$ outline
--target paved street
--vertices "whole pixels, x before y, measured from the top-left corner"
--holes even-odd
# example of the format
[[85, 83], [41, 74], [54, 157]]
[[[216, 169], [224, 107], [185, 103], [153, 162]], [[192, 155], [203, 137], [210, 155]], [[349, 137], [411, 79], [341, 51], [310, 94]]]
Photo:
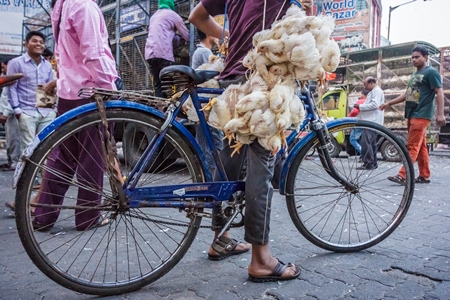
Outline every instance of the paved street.
[[[303, 238], [291, 222], [282, 196], [276, 194], [273, 200], [271, 231], [271, 242], [273, 254], [284, 262], [294, 262], [302, 268], [300, 279], [282, 283], [254, 283], [246, 281], [250, 254], [232, 257], [220, 262], [212, 262], [207, 259], [206, 251], [211, 240], [211, 232], [206, 229], [200, 230], [196, 240], [187, 254], [175, 268], [156, 282], [134, 293], [104, 298], [107, 299], [301, 299], [450, 299], [450, 191], [448, 187], [450, 182], [450, 156], [442, 151], [431, 155], [432, 183], [427, 185], [417, 185], [413, 202], [407, 215], [400, 227], [384, 241], [368, 250], [349, 254], [335, 254], [316, 247]], [[13, 172], [0, 172], [0, 299], [89, 299], [97, 297], [75, 293], [62, 287], [50, 280], [36, 268], [26, 254], [18, 237], [12, 213], [4, 207], [4, 202], [13, 199], [14, 191], [10, 189]], [[232, 230], [235, 238], [242, 239], [243, 228]], [[0, 150], [0, 163], [4, 162], [5, 150]]]

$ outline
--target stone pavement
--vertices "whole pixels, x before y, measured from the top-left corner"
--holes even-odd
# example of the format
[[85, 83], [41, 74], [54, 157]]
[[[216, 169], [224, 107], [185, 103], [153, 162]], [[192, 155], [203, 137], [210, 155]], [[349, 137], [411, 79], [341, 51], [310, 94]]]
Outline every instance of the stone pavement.
[[[105, 299], [221, 299], [417, 299], [450, 299], [450, 206], [448, 185], [450, 181], [450, 150], [441, 150], [431, 155], [432, 183], [427, 185], [417, 185], [413, 202], [408, 213], [400, 227], [384, 241], [367, 250], [356, 253], [338, 254], [323, 250], [309, 243], [296, 229], [290, 220], [283, 197], [277, 194], [273, 198], [271, 229], [271, 245], [273, 254], [284, 262], [292, 261], [302, 267], [302, 273], [299, 279], [281, 283], [254, 283], [246, 281], [247, 267], [250, 258], [249, 254], [227, 258], [220, 262], [209, 261], [206, 257], [206, 251], [211, 240], [211, 232], [206, 229], [200, 230], [196, 240], [187, 254], [175, 268], [157, 281], [136, 292], [113, 297], [105, 297]], [[96, 297], [73, 292], [60, 286], [43, 275], [31, 262], [20, 243], [12, 213], [4, 207], [4, 202], [13, 199], [14, 191], [10, 189], [13, 172], [0, 172], [0, 299], [91, 299]], [[240, 228], [232, 231], [236, 238], [241, 239], [244, 231]], [[4, 150], [0, 150], [0, 164], [5, 158]]]

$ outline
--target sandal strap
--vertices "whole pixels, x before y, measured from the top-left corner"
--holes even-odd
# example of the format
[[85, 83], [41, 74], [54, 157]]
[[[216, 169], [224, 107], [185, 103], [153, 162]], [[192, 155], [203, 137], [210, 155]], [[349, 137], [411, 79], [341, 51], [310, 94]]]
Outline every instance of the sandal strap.
[[236, 248], [239, 243], [237, 240], [228, 238], [229, 237], [222, 236], [221, 237], [217, 239], [213, 242], [212, 247], [215, 251], [221, 254], [224, 254], [228, 252], [232, 251]]
[[291, 266], [291, 263], [290, 263], [287, 265], [282, 262], [279, 260], [278, 259], [278, 263], [273, 270], [271, 275], [274, 276], [281, 277], [285, 271], [288, 266]]

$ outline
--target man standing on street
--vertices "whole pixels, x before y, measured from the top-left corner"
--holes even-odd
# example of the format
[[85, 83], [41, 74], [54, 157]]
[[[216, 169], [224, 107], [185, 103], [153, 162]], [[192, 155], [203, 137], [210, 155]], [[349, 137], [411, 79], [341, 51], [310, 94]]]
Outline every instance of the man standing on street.
[[[102, 13], [95, 1], [89, 0], [53, 0], [52, 23], [55, 39], [55, 55], [58, 67], [57, 91], [58, 99], [58, 115], [85, 104], [90, 103], [92, 99], [79, 98], [78, 93], [81, 88], [90, 87], [116, 90], [115, 82], [118, 77], [114, 58], [109, 47], [107, 26]], [[103, 190], [104, 164], [98, 130], [92, 126], [78, 132], [54, 148], [47, 161], [46, 166], [49, 170], [58, 170], [54, 172], [43, 172], [42, 188], [38, 201], [42, 206], [36, 207], [33, 225], [36, 230], [50, 229], [58, 219], [60, 209], [44, 206], [48, 204], [62, 204], [64, 196], [69, 187], [58, 174], [63, 174], [67, 177], [76, 176], [79, 187], [77, 197], [77, 207], [83, 206], [87, 208], [75, 209], [75, 225], [77, 230], [81, 231], [110, 223], [110, 219], [101, 215], [99, 210], [89, 208], [100, 204], [102, 195], [95, 192], [88, 186], [95, 186], [94, 190]]]
[[19, 73], [24, 73], [23, 77], [9, 87], [9, 102], [19, 123], [20, 135], [20, 152], [22, 152], [28, 144], [32, 141], [36, 134], [56, 118], [56, 111], [52, 108], [36, 107], [36, 93], [38, 85], [44, 85], [44, 87], [54, 79], [52, 66], [42, 55], [45, 48], [45, 37], [41, 32], [31, 31], [26, 35], [25, 46], [28, 51], [21, 56], [13, 59], [8, 63], [7, 75]]
[[[275, 158], [270, 151], [263, 148], [258, 142], [254, 141], [246, 147], [242, 154], [230, 157], [231, 150], [227, 145], [221, 153], [222, 161], [229, 180], [238, 180], [240, 173], [240, 167], [245, 160], [247, 164], [245, 195], [246, 212], [244, 225], [246, 241], [250, 243], [252, 248], [251, 260], [247, 270], [250, 281], [259, 282], [264, 282], [295, 279], [299, 276], [301, 271], [299, 267], [291, 263], [285, 264], [281, 262], [271, 254], [269, 242], [271, 204], [273, 192], [272, 181]], [[219, 83], [223, 89], [231, 84], [245, 81], [246, 67], [242, 65], [242, 60], [252, 47], [252, 39], [254, 34], [264, 28], [268, 28], [279, 16], [284, 14], [288, 8], [289, 2], [281, 0], [271, 0], [261, 6], [261, 1], [257, 0], [201, 0], [197, 6], [192, 10], [189, 18], [190, 22], [208, 35], [216, 36], [218, 38], [222, 37], [223, 28], [215, 22], [212, 16], [223, 14], [226, 8], [229, 16], [229, 36], [231, 41], [224, 69], [219, 76]], [[220, 240], [227, 247], [217, 247], [218, 230], [216, 230], [214, 241], [208, 252], [209, 258], [215, 257], [214, 261], [232, 255], [243, 253], [249, 250], [249, 245], [233, 242], [226, 233]], [[225, 225], [221, 221], [223, 213], [218, 210], [213, 210], [213, 224], [218, 226]], [[312, 0], [303, 0], [307, 15], [312, 15]]]
[[175, 35], [177, 30], [185, 41], [189, 41], [189, 32], [184, 24], [183, 20], [175, 11], [174, 0], [158, 0], [158, 10], [154, 13], [150, 19], [147, 41], [145, 47], [145, 58], [149, 64], [151, 73], [153, 78], [153, 83], [156, 97], [167, 98], [161, 87], [161, 82], [159, 78], [159, 73], [163, 68], [174, 64], [173, 44], [178, 44], [179, 40], [179, 37]]
[[[19, 160], [20, 152], [20, 134], [19, 129], [18, 122], [14, 115], [12, 108], [8, 101], [8, 97], [9, 87], [5, 86], [3, 89], [0, 98], [0, 123], [5, 123], [5, 132], [7, 159], [7, 164], [0, 166], [2, 171], [11, 171], [15, 170]], [[1, 62], [2, 75], [6, 75], [7, 71], [7, 65], [9, 60]]]
[[[359, 120], [371, 121], [383, 125], [384, 121], [384, 112], [378, 109], [384, 102], [384, 94], [380, 87], [378, 86], [374, 77], [369, 76], [364, 81], [364, 88], [369, 91], [366, 100], [363, 104], [355, 104], [354, 107], [360, 110], [358, 117]], [[377, 168], [377, 133], [369, 130], [362, 130], [361, 141], [362, 159], [363, 165], [357, 168], [359, 170], [372, 170]]]
[[[409, 154], [414, 164], [417, 161], [419, 169], [419, 175], [415, 180], [416, 183], [430, 183], [430, 175], [428, 149], [426, 143], [426, 130], [433, 117], [434, 111], [434, 99], [436, 95], [437, 102], [436, 123], [439, 126], [445, 126], [446, 122], [444, 114], [444, 97], [441, 77], [438, 71], [427, 64], [428, 58], [428, 50], [422, 46], [418, 46], [412, 49], [412, 64], [418, 69], [411, 77], [408, 83], [406, 91], [398, 97], [380, 106], [383, 111], [386, 108], [405, 101], [405, 118], [407, 119], [408, 135], [407, 146]], [[397, 175], [388, 177], [389, 180], [405, 186], [405, 169], [402, 167]]]

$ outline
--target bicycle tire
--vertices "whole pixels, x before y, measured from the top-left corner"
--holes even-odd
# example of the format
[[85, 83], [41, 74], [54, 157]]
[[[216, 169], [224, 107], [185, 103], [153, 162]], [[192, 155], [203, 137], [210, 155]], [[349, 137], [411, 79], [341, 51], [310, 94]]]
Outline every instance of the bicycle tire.
[[[114, 207], [110, 186], [106, 184], [94, 192], [102, 194], [104, 211], [110, 219], [107, 225], [84, 231], [77, 231], [74, 225], [74, 209], [61, 209], [59, 217], [49, 232], [44, 232], [33, 229], [30, 202], [33, 197], [32, 186], [36, 176], [42, 169], [46, 172], [55, 172], [45, 163], [56, 146], [64, 147], [64, 142], [89, 128], [96, 126], [101, 122], [98, 112], [94, 111], [70, 121], [50, 134], [36, 149], [27, 162], [17, 185], [16, 202], [16, 222], [20, 238], [27, 253], [37, 267], [47, 276], [62, 286], [81, 293], [105, 296], [132, 292], [158, 279], [174, 267], [186, 253], [195, 238], [202, 218], [197, 214], [203, 212], [202, 208], [183, 209], [173, 208], [136, 208], [121, 212]], [[166, 185], [170, 182], [176, 184], [182, 182], [203, 182], [205, 177], [200, 159], [184, 136], [172, 126], [165, 136], [165, 145], [170, 145], [171, 151], [177, 151], [180, 157], [172, 166], [154, 167], [155, 171], [143, 174], [137, 186]], [[106, 114], [109, 122], [114, 122], [118, 127], [122, 124], [134, 124], [145, 127], [150, 131], [155, 131], [162, 127], [163, 119], [143, 112], [116, 108], [107, 110]], [[70, 187], [65, 194], [63, 204], [69, 206], [77, 200], [77, 186], [87, 187], [82, 185], [83, 178], [54, 173], [60, 175], [59, 179]], [[119, 159], [123, 173], [130, 171], [125, 159]], [[154, 159], [163, 164], [164, 160]], [[90, 138], [95, 139], [94, 134]]]
[[[399, 160], [394, 162], [378, 160], [378, 168], [371, 170], [357, 170], [359, 155], [346, 157], [333, 158], [333, 164], [340, 175], [358, 186], [358, 191], [354, 193], [348, 191], [327, 173], [320, 161], [318, 147], [319, 142], [317, 137], [312, 139], [299, 149], [288, 171], [286, 182], [286, 202], [290, 216], [297, 229], [304, 237], [315, 245], [326, 250], [337, 252], [350, 252], [359, 251], [374, 246], [389, 236], [399, 225], [407, 213], [413, 197], [414, 189], [414, 169], [406, 147], [391, 131], [375, 123], [359, 121], [355, 124], [336, 125], [328, 129], [331, 135], [336, 134], [342, 131], [349, 133], [353, 129], [358, 128], [375, 132], [388, 140], [398, 152]], [[399, 170], [401, 166], [405, 167], [406, 179], [404, 187], [386, 180], [387, 175], [395, 175]]]

